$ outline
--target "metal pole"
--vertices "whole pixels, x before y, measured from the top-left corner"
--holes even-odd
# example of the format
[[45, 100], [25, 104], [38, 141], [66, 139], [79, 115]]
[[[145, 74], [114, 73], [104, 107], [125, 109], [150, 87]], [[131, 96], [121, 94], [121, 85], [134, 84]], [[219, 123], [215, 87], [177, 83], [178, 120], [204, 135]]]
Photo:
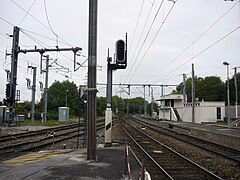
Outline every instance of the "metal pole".
[[15, 109], [15, 96], [16, 92], [17, 76], [17, 69], [18, 57], [18, 53], [17, 51], [19, 47], [18, 45], [19, 43], [19, 28], [15, 26], [13, 30], [13, 34], [12, 51], [11, 68], [10, 85], [11, 83], [11, 93], [10, 91], [11, 96], [8, 104], [9, 112], [8, 122], [8, 126], [11, 126], [12, 123], [16, 114]]
[[230, 99], [229, 84], [229, 80], [230, 82], [229, 75], [229, 63], [227, 66], [227, 99], [228, 113], [228, 129], [230, 129]]
[[44, 56], [46, 57], [46, 70], [45, 81], [44, 96], [44, 111], [43, 115], [44, 117], [43, 119], [46, 123], [47, 119], [47, 109], [48, 93], [48, 81], [49, 65], [49, 55]]
[[66, 107], [68, 107], [67, 100], [68, 96], [67, 98], [68, 94], [68, 90], [66, 90], [66, 104], [65, 102]]
[[97, 18], [98, 0], [89, 0], [89, 29], [88, 50], [88, 107], [87, 111], [88, 121], [88, 134], [87, 155], [87, 159], [90, 160], [96, 160], [96, 91], [97, 93], [96, 84], [96, 77], [97, 57]]
[[192, 123], [195, 123], [195, 81], [194, 68], [194, 64], [192, 64]]
[[34, 121], [35, 119], [35, 100], [36, 86], [36, 73], [37, 67], [32, 67], [33, 69], [33, 80], [32, 91], [32, 95], [31, 110], [31, 120]]
[[238, 94], [237, 79], [237, 67], [235, 67], [234, 70], [234, 77], [235, 91], [235, 111], [236, 119], [238, 119]]
[[164, 87], [165, 86], [161, 85], [162, 89], [162, 94], [163, 102], [162, 100], [163, 113], [163, 122], [165, 119], [165, 102], [164, 91]]
[[111, 109], [112, 105], [112, 69], [110, 65], [110, 62], [108, 62], [107, 69], [107, 85], [106, 100], [106, 107]]
[[187, 103], [186, 102], [186, 74], [183, 74], [183, 104]]
[[153, 88], [151, 88], [151, 95], [152, 93], [151, 98], [151, 120], [153, 116], [153, 100], [154, 102], [153, 97]]
[[145, 118], [147, 114], [147, 109], [146, 100], [145, 89], [145, 85], [143, 86], [144, 88], [144, 114]]

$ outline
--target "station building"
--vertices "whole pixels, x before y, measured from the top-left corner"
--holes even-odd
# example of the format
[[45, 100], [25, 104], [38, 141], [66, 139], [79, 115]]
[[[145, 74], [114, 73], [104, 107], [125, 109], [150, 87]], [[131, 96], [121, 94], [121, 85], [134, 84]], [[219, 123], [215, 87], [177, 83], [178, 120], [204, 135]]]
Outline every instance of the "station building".
[[[191, 102], [187, 102], [187, 96], [184, 102], [184, 96], [181, 94], [169, 94], [163, 96], [159, 99], [161, 106], [160, 104], [159, 113], [159, 119], [165, 120], [178, 121], [188, 122], [192, 122], [192, 104]], [[219, 101], [215, 102], [211, 101], [207, 101], [201, 100], [203, 101], [196, 101], [194, 110], [195, 114], [195, 123], [215, 123], [219, 121], [223, 121], [225, 116], [225, 102], [223, 101]]]

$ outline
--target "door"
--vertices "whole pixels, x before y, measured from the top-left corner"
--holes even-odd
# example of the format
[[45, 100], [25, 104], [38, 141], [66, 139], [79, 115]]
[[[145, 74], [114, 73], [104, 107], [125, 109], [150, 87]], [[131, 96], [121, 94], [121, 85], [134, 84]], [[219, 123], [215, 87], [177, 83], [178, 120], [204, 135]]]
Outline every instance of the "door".
[[217, 107], [217, 119], [221, 119], [221, 107]]

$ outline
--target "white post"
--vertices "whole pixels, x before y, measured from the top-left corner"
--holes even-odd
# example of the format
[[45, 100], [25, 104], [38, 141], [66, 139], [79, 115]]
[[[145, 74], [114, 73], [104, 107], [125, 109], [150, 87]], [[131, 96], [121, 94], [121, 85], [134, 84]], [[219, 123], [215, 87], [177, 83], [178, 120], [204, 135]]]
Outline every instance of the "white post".
[[206, 123], [205, 122], [205, 108], [204, 99], [202, 99], [202, 122]]
[[112, 142], [112, 112], [111, 108], [107, 108], [105, 112], [105, 144], [109, 144], [109, 146]]

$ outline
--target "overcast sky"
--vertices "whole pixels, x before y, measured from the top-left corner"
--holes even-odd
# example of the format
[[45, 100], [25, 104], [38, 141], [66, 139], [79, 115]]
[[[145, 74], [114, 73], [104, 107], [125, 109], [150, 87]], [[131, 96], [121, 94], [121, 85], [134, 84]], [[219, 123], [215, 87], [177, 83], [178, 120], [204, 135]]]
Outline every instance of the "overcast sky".
[[[125, 38], [125, 33], [128, 33], [128, 67], [124, 70], [118, 70], [114, 72], [114, 83], [168, 84], [178, 84], [182, 82], [182, 74], [184, 73], [191, 77], [191, 64], [195, 63], [195, 74], [200, 77], [213, 76], [219, 76], [224, 81], [226, 77], [226, 68], [221, 64], [225, 60], [229, 62], [231, 75], [233, 75], [233, 67], [240, 66], [240, 35], [239, 31], [240, 19], [240, 1], [208, 0], [179, 0], [175, 3], [171, 1], [151, 0], [98, 0], [98, 47], [97, 64], [103, 68], [98, 67], [97, 78], [97, 83], [106, 83], [106, 67], [107, 49], [110, 48], [110, 56], [114, 55], [116, 40]], [[5, 95], [6, 74], [5, 70], [10, 69], [10, 55], [5, 59], [5, 52], [11, 53], [12, 40], [8, 35], [12, 34], [13, 26], [21, 27], [20, 36], [20, 49], [43, 48], [55, 47], [57, 45], [61, 48], [78, 46], [83, 48], [81, 55], [77, 57], [77, 61], [81, 63], [87, 59], [88, 49], [88, 0], [46, 0], [45, 5], [43, 0], [1, 0], [0, 10], [0, 101]], [[49, 86], [56, 80], [61, 81], [65, 80], [74, 81], [77, 85], [86, 84], [87, 67], [82, 67], [74, 73], [73, 66], [73, 52], [62, 52], [60, 53], [48, 53], [53, 60], [57, 60], [58, 64], [69, 69], [65, 70], [50, 68]], [[17, 89], [21, 90], [21, 100], [31, 100], [31, 91], [27, 89], [27, 83], [26, 78], [32, 79], [32, 71], [26, 67], [30, 65], [37, 67], [37, 82], [44, 82], [44, 74], [41, 75], [39, 70], [40, 58], [39, 53], [28, 53], [26, 54], [19, 54], [17, 84]], [[131, 88], [131, 96], [142, 96], [143, 87]], [[120, 93], [121, 87], [113, 87], [114, 93], [125, 98], [129, 96], [125, 92]], [[161, 88], [157, 87], [153, 89], [155, 99], [159, 98]], [[105, 90], [104, 86], [98, 86], [100, 96], [105, 96]], [[37, 100], [40, 99], [39, 83], [37, 83]], [[171, 92], [175, 87], [166, 87], [165, 93]]]

